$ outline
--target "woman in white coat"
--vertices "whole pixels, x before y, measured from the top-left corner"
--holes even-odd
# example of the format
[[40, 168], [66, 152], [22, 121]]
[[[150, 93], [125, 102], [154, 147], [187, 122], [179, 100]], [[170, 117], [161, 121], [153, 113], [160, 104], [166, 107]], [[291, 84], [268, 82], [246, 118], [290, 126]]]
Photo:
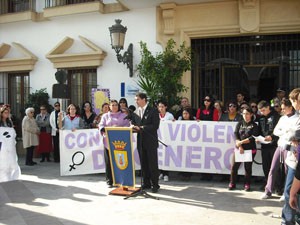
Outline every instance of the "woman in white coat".
[[39, 143], [38, 134], [39, 136], [40, 131], [37, 125], [36, 121], [34, 117], [34, 108], [27, 108], [25, 111], [25, 117], [23, 118], [22, 125], [23, 145], [24, 148], [26, 148], [26, 158], [25, 165], [32, 166], [38, 163], [34, 162], [33, 161], [33, 153], [34, 149]]

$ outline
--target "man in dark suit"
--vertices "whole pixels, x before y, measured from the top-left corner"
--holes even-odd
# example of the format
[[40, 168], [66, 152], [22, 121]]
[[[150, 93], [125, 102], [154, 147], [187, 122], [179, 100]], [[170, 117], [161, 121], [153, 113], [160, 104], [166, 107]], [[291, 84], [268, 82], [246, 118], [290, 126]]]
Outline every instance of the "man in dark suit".
[[141, 161], [141, 167], [142, 171], [143, 181], [142, 189], [152, 188], [152, 192], [156, 193], [160, 187], [158, 183], [159, 172], [158, 165], [158, 157], [157, 153], [158, 143], [158, 138], [157, 131], [159, 127], [160, 120], [158, 110], [150, 106], [147, 101], [147, 97], [145, 93], [137, 93], [135, 99], [136, 103], [138, 107], [137, 112], [141, 119], [139, 126], [135, 126], [132, 128], [138, 131], [137, 139], [139, 156]]

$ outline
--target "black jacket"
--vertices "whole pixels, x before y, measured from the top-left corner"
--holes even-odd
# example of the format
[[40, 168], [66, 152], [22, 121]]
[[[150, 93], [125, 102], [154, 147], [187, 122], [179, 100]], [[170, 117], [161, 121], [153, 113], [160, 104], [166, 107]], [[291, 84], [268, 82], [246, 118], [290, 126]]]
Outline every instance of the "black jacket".
[[[157, 109], [153, 108], [148, 105], [144, 112], [143, 117], [141, 121], [140, 126], [143, 127], [142, 131], [138, 133], [138, 140], [139, 144], [142, 141], [142, 146], [144, 148], [154, 149], [157, 150], [158, 146], [158, 138], [157, 131], [159, 127], [160, 122], [159, 113]], [[142, 136], [142, 140], [141, 139], [141, 134]]]
[[253, 137], [254, 136], [258, 136], [259, 134], [259, 130], [258, 125], [253, 121], [249, 121], [251, 122], [247, 123], [243, 120], [239, 122], [238, 122], [236, 126], [234, 134], [235, 134], [235, 138], [238, 140], [244, 140], [248, 138], [250, 141], [250, 142], [246, 144], [242, 144], [242, 147], [246, 150], [252, 150], [256, 149], [256, 145], [255, 140]]
[[[270, 135], [272, 138], [272, 140], [270, 144], [267, 145], [272, 145], [277, 146], [277, 142], [279, 138], [279, 137], [274, 135], [273, 133], [274, 129], [277, 124], [279, 120], [280, 116], [276, 111], [271, 110], [271, 112], [266, 116], [261, 116], [259, 119], [259, 124], [260, 134], [265, 137], [266, 136]], [[263, 143], [262, 145], [264, 145]]]

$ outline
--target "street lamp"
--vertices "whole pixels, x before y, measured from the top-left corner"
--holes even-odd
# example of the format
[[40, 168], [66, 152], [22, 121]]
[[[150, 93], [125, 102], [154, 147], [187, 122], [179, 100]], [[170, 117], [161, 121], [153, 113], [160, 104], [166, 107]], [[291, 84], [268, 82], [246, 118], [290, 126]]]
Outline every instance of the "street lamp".
[[124, 52], [123, 57], [120, 53], [121, 50], [123, 50], [126, 32], [128, 28], [121, 25], [122, 20], [118, 19], [115, 20], [116, 23], [110, 27], [109, 28], [111, 40], [111, 45], [113, 50], [114, 49], [117, 54], [118, 63], [119, 62], [123, 62], [123, 64], [126, 64], [128, 69], [129, 69], [129, 74], [131, 78], [133, 75], [133, 46], [131, 42], [126, 52]]

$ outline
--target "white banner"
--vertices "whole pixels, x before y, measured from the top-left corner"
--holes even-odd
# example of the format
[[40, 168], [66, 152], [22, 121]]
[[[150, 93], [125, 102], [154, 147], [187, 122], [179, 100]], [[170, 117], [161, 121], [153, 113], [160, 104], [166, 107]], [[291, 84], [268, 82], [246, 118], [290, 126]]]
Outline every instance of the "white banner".
[[18, 164], [18, 160], [16, 152], [16, 133], [14, 129], [12, 128], [4, 127], [0, 127], [0, 182], [3, 182], [20, 179], [19, 178], [21, 174], [20, 168]]
[[[230, 174], [231, 159], [233, 154], [235, 141], [234, 132], [236, 122], [217, 122], [203, 121], [199, 122], [193, 121], [161, 121], [158, 133], [159, 139], [168, 146], [166, 147], [160, 143], [158, 150], [158, 161], [160, 169], [171, 171], [181, 171], [226, 174]], [[61, 175], [71, 175], [82, 174], [101, 173], [105, 172], [105, 165], [103, 153], [104, 149], [102, 138], [99, 134], [97, 129], [86, 129], [74, 131], [61, 130], [60, 135]], [[140, 168], [139, 159], [136, 144], [136, 137], [134, 134], [133, 138], [135, 162], [135, 169]], [[253, 163], [253, 175], [262, 176], [263, 174], [261, 165]], [[260, 150], [258, 151], [254, 161], [261, 162]], [[241, 165], [240, 174], [245, 173]], [[148, 133], [144, 133], [145, 139]]]

